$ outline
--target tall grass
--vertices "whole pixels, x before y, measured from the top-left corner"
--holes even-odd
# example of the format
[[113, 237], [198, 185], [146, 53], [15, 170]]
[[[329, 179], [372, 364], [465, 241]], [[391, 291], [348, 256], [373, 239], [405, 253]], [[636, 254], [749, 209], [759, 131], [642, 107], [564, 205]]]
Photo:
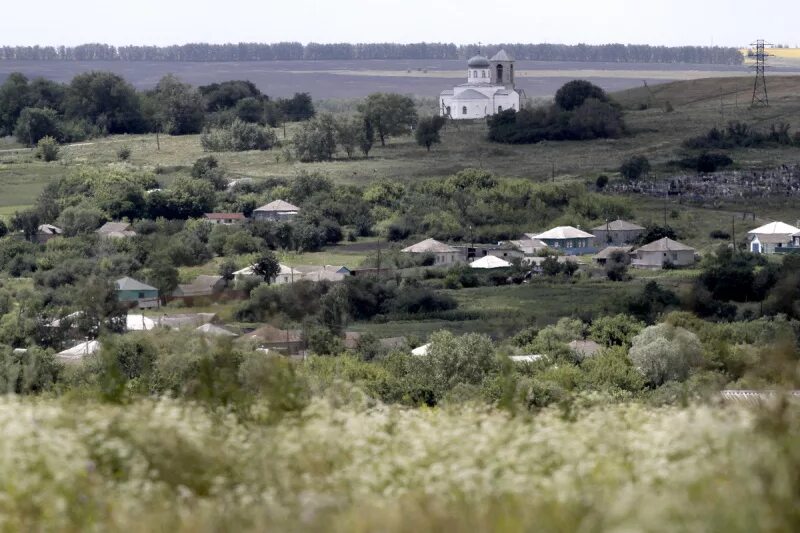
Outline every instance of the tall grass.
[[217, 530], [400, 531], [701, 531], [795, 530], [800, 523], [797, 509], [800, 417], [793, 409], [773, 410], [768, 416], [732, 407], [649, 408], [639, 405], [587, 406], [547, 410], [531, 418], [480, 408], [406, 410], [371, 404], [355, 391], [345, 388], [316, 400], [298, 418], [285, 418], [274, 425], [247, 424], [176, 400], [141, 400], [126, 406], [6, 397], [0, 401], [0, 530], [46, 530], [206, 531]]

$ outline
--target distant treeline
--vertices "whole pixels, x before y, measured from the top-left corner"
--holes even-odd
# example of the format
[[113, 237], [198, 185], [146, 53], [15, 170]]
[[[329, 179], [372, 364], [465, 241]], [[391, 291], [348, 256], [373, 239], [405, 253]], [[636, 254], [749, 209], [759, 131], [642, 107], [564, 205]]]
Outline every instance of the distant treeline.
[[[324, 44], [314, 43], [283, 42], [274, 44], [258, 43], [219, 44], [197, 43], [161, 47], [155, 46], [125, 46], [117, 47], [105, 44], [86, 44], [73, 47], [31, 46], [0, 46], [0, 60], [54, 60], [77, 61], [108, 60], [133, 61], [182, 61], [207, 62], [293, 60], [364, 60], [373, 59], [396, 60], [400, 59], [463, 60], [479, 52], [478, 45], [457, 45], [450, 43], [362, 43], [358, 44], [342, 43]], [[614, 44], [597, 45], [527, 44], [498, 44], [482, 46], [479, 50], [490, 55], [502, 48], [518, 60], [634, 63], [693, 63], [739, 65], [745, 59], [737, 48], [693, 46], [676, 47]]]

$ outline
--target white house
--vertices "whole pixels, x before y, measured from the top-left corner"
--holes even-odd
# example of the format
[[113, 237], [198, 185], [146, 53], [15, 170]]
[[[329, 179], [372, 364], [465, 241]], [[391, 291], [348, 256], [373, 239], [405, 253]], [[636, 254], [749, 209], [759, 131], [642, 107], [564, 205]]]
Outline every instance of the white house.
[[434, 265], [449, 265], [465, 261], [466, 255], [464, 251], [441, 242], [431, 238], [425, 240], [401, 250], [403, 253], [420, 254], [431, 254], [434, 258]]
[[275, 200], [254, 210], [251, 217], [256, 220], [261, 220], [284, 221], [290, 220], [299, 214], [299, 208], [283, 200]]
[[461, 84], [440, 93], [440, 115], [458, 120], [469, 119], [481, 119], [509, 109], [520, 110], [520, 93], [515, 87], [514, 60], [503, 49], [490, 59], [478, 54], [467, 61], [467, 83]]
[[[279, 264], [280, 270], [272, 284], [277, 285], [293, 283], [302, 279], [303, 273], [288, 266], [283, 264]], [[251, 265], [235, 272], [234, 273], [234, 279], [239, 280], [249, 278], [260, 278], [253, 270], [253, 265]]]
[[755, 253], [770, 254], [774, 254], [778, 250], [785, 247], [791, 247], [794, 242], [793, 236], [800, 232], [800, 228], [795, 227], [779, 221], [776, 221], [752, 230], [748, 232], [749, 246], [750, 251]]
[[595, 237], [596, 246], [603, 249], [607, 246], [620, 246], [634, 243], [642, 234], [645, 230], [644, 227], [628, 221], [618, 219], [613, 221], [609, 221], [592, 229], [592, 233]]
[[696, 259], [696, 250], [689, 246], [665, 237], [639, 248], [633, 252], [633, 259], [632, 263], [634, 267], [659, 269], [668, 264], [676, 266], [689, 266], [695, 263]]

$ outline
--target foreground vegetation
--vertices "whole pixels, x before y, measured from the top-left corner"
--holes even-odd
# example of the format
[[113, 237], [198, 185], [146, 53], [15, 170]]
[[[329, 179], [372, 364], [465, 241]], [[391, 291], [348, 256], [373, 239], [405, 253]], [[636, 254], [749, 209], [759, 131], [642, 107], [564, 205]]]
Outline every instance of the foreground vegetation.
[[647, 408], [638, 404], [597, 407], [598, 398], [586, 398], [568, 410], [550, 409], [533, 418], [473, 407], [407, 411], [362, 401], [358, 393], [343, 387], [294, 416], [272, 424], [247, 423], [174, 400], [143, 400], [123, 406], [7, 398], [0, 401], [0, 428], [2, 432], [0, 526], [6, 530], [84, 530], [88, 529], [202, 531], [222, 530], [389, 531], [447, 530], [452, 531], [625, 531], [710, 531], [796, 530], [799, 518], [797, 512], [800, 422], [797, 409], [776, 407], [759, 413], [731, 407]]

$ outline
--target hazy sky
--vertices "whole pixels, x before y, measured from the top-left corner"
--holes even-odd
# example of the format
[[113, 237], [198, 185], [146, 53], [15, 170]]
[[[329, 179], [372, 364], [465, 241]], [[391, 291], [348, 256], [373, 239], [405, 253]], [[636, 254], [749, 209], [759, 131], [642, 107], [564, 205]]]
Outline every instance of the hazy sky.
[[743, 46], [758, 38], [789, 45], [800, 44], [800, 0], [773, 0], [764, 4], [760, 13], [754, 13], [752, 1], [736, 0], [560, 0], [505, 0], [267, 0], [136, 0], [129, 2], [102, 0], [38, 0], [25, 2], [4, 2], [0, 10], [0, 44], [8, 45], [104, 43], [165, 45], [192, 42], [275, 42], [279, 41], [322, 42], [421, 42], [488, 43], [501, 42], [606, 43], [611, 42], [679, 45], [686, 44]]

